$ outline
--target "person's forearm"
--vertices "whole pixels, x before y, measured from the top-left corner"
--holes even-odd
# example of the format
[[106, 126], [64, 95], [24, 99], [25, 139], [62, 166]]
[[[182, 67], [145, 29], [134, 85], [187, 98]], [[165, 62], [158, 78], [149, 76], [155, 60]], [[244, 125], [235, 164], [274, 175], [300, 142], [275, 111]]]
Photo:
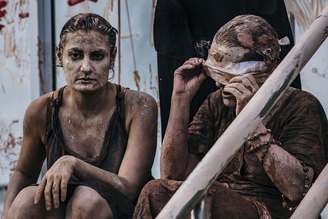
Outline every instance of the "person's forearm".
[[133, 200], [135, 197], [134, 191], [123, 178], [115, 174], [92, 165], [77, 158], [75, 158], [74, 171], [74, 175], [78, 177], [79, 179], [84, 180], [98, 180], [103, 183], [109, 185], [115, 189], [126, 195], [129, 199]]
[[10, 181], [8, 185], [8, 188], [6, 192], [4, 204], [3, 215], [6, 215], [12, 203], [19, 192], [25, 187], [34, 183], [34, 179], [31, 178], [18, 171], [14, 171], [10, 179]]
[[[256, 152], [258, 159], [262, 161], [263, 166], [267, 174], [280, 191], [291, 201], [297, 201], [302, 198], [302, 194], [306, 191], [307, 183], [312, 181], [313, 175], [313, 170], [309, 167], [304, 168], [300, 161], [291, 154], [275, 143], [271, 142], [269, 147], [265, 150], [261, 149]], [[274, 138], [271, 133], [267, 133], [266, 132], [267, 131], [266, 127], [262, 124], [260, 124], [255, 132], [261, 133], [266, 133], [263, 137], [262, 135], [263, 140], [267, 137]]]
[[[301, 195], [305, 192], [307, 185], [305, 179], [307, 173], [309, 178], [313, 178], [313, 170], [309, 167], [306, 174], [304, 171], [301, 162], [292, 155], [285, 150], [279, 146], [273, 144], [269, 148], [265, 157], [263, 161], [263, 166], [267, 174], [280, 191], [291, 201], [296, 201], [300, 200], [303, 196]], [[311, 181], [313, 179], [307, 179]]]
[[187, 128], [189, 120], [190, 114], [190, 100], [182, 96], [172, 94], [171, 107], [169, 119], [168, 124], [164, 138], [162, 148], [161, 154], [160, 171], [161, 178], [168, 179], [181, 180], [185, 173], [186, 168], [188, 164], [188, 156], [189, 156], [187, 144]]

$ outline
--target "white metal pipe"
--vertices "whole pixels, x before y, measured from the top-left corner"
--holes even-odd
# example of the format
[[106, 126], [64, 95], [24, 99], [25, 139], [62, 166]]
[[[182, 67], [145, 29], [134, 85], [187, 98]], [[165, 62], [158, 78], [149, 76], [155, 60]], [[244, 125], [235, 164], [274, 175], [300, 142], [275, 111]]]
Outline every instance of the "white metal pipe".
[[319, 218], [321, 212], [326, 205], [328, 201], [328, 165], [326, 165], [322, 172], [321, 172], [319, 176], [299, 205], [293, 214], [291, 218], [292, 219], [297, 219], [301, 218], [306, 219], [315, 219]]
[[266, 114], [267, 114], [297, 76], [300, 71], [327, 37], [328, 23], [328, 8], [325, 8], [321, 15], [315, 20], [299, 41], [275, 70], [241, 112], [235, 119], [189, 176], [170, 200], [157, 217], [157, 219], [161, 219], [180, 218], [187, 215], [191, 210], [204, 196], [208, 188], [216, 179], [243, 144], [250, 133], [254, 131], [259, 122], [263, 120]]

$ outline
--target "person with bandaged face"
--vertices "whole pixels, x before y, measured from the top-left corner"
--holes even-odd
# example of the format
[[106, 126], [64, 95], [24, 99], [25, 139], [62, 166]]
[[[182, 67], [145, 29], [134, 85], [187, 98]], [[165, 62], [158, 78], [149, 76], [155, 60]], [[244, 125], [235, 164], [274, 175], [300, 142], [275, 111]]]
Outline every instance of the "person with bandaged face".
[[[165, 205], [170, 198], [230, 124], [273, 71], [278, 64], [280, 51], [279, 41], [275, 31], [263, 18], [252, 15], [242, 15], [234, 18], [219, 29], [214, 38], [210, 48], [208, 59], [191, 58], [175, 71], [170, 116], [161, 152], [161, 179], [151, 181], [143, 188], [134, 213], [134, 218], [154, 218]], [[209, 189], [205, 199], [207, 215], [211, 218], [252, 219], [289, 218], [326, 163], [324, 145], [328, 142], [326, 116], [318, 100], [309, 93], [290, 87], [275, 106], [265, 125], [261, 122], [214, 183]], [[200, 107], [189, 124], [190, 102], [207, 76], [211, 78], [216, 82], [218, 89], [209, 95]]]

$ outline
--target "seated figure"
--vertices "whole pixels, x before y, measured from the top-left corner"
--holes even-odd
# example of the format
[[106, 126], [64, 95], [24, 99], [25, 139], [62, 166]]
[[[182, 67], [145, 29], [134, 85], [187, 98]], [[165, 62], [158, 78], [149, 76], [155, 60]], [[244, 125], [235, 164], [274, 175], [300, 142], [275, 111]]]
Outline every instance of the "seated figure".
[[[33, 218], [95, 218], [99, 219], [118, 218], [131, 218], [136, 200], [141, 189], [151, 177], [151, 169], [155, 153], [157, 134], [157, 105], [153, 98], [145, 93], [129, 90], [108, 81], [110, 70], [113, 71], [116, 53], [116, 29], [101, 16], [87, 13], [77, 15], [68, 20], [61, 31], [59, 46], [57, 52], [59, 61], [62, 65], [67, 85], [55, 91], [44, 95], [33, 101], [27, 109], [24, 120], [22, 148], [14, 171], [11, 177], [5, 201], [4, 214], [4, 219]], [[47, 171], [40, 183], [36, 184], [45, 157], [47, 161]]]
[[[139, 197], [133, 218], [154, 218], [165, 205], [186, 178], [204, 156], [273, 71], [279, 62], [280, 47], [277, 35], [273, 28], [262, 18], [254, 15], [242, 15], [234, 18], [219, 29], [214, 38], [209, 51], [209, 58], [205, 61], [198, 58], [191, 58], [175, 71], [170, 117], [161, 152], [161, 179], [150, 181], [143, 189]], [[205, 199], [207, 215], [211, 218], [250, 219], [289, 218], [292, 213], [326, 163], [327, 120], [322, 107], [317, 99], [309, 93], [290, 87], [275, 106], [266, 121], [259, 124], [214, 183], [209, 189]], [[207, 74], [217, 83], [218, 90], [210, 94], [200, 107], [189, 124], [190, 103]]]

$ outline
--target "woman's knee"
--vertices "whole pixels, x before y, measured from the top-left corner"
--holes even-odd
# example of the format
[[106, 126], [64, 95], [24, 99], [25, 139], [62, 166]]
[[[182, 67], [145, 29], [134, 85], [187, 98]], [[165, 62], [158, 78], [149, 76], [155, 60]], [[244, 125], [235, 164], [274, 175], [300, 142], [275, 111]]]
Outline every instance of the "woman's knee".
[[75, 190], [69, 202], [66, 210], [66, 214], [72, 218], [108, 218], [112, 218], [112, 212], [110, 207], [107, 202], [98, 192], [91, 188], [84, 186], [78, 186]]
[[42, 203], [38, 204], [39, 205], [34, 204], [34, 195], [36, 191], [37, 187], [35, 186], [29, 186], [20, 191], [14, 200], [8, 211], [6, 219], [10, 219], [29, 218], [43, 218], [45, 211]]
[[147, 195], [153, 194], [154, 191], [158, 191], [158, 189], [162, 187], [162, 183], [163, 181], [159, 179], [154, 179], [156, 180], [152, 180], [147, 183], [142, 189], [141, 193], [139, 193], [144, 195], [145, 196], [149, 196]]
[[182, 183], [181, 181], [157, 179], [156, 179], [148, 182], [143, 188], [139, 196], [139, 199], [143, 197], [143, 198], [147, 198], [160, 196], [164, 196], [171, 197], [175, 191], [179, 188]]

